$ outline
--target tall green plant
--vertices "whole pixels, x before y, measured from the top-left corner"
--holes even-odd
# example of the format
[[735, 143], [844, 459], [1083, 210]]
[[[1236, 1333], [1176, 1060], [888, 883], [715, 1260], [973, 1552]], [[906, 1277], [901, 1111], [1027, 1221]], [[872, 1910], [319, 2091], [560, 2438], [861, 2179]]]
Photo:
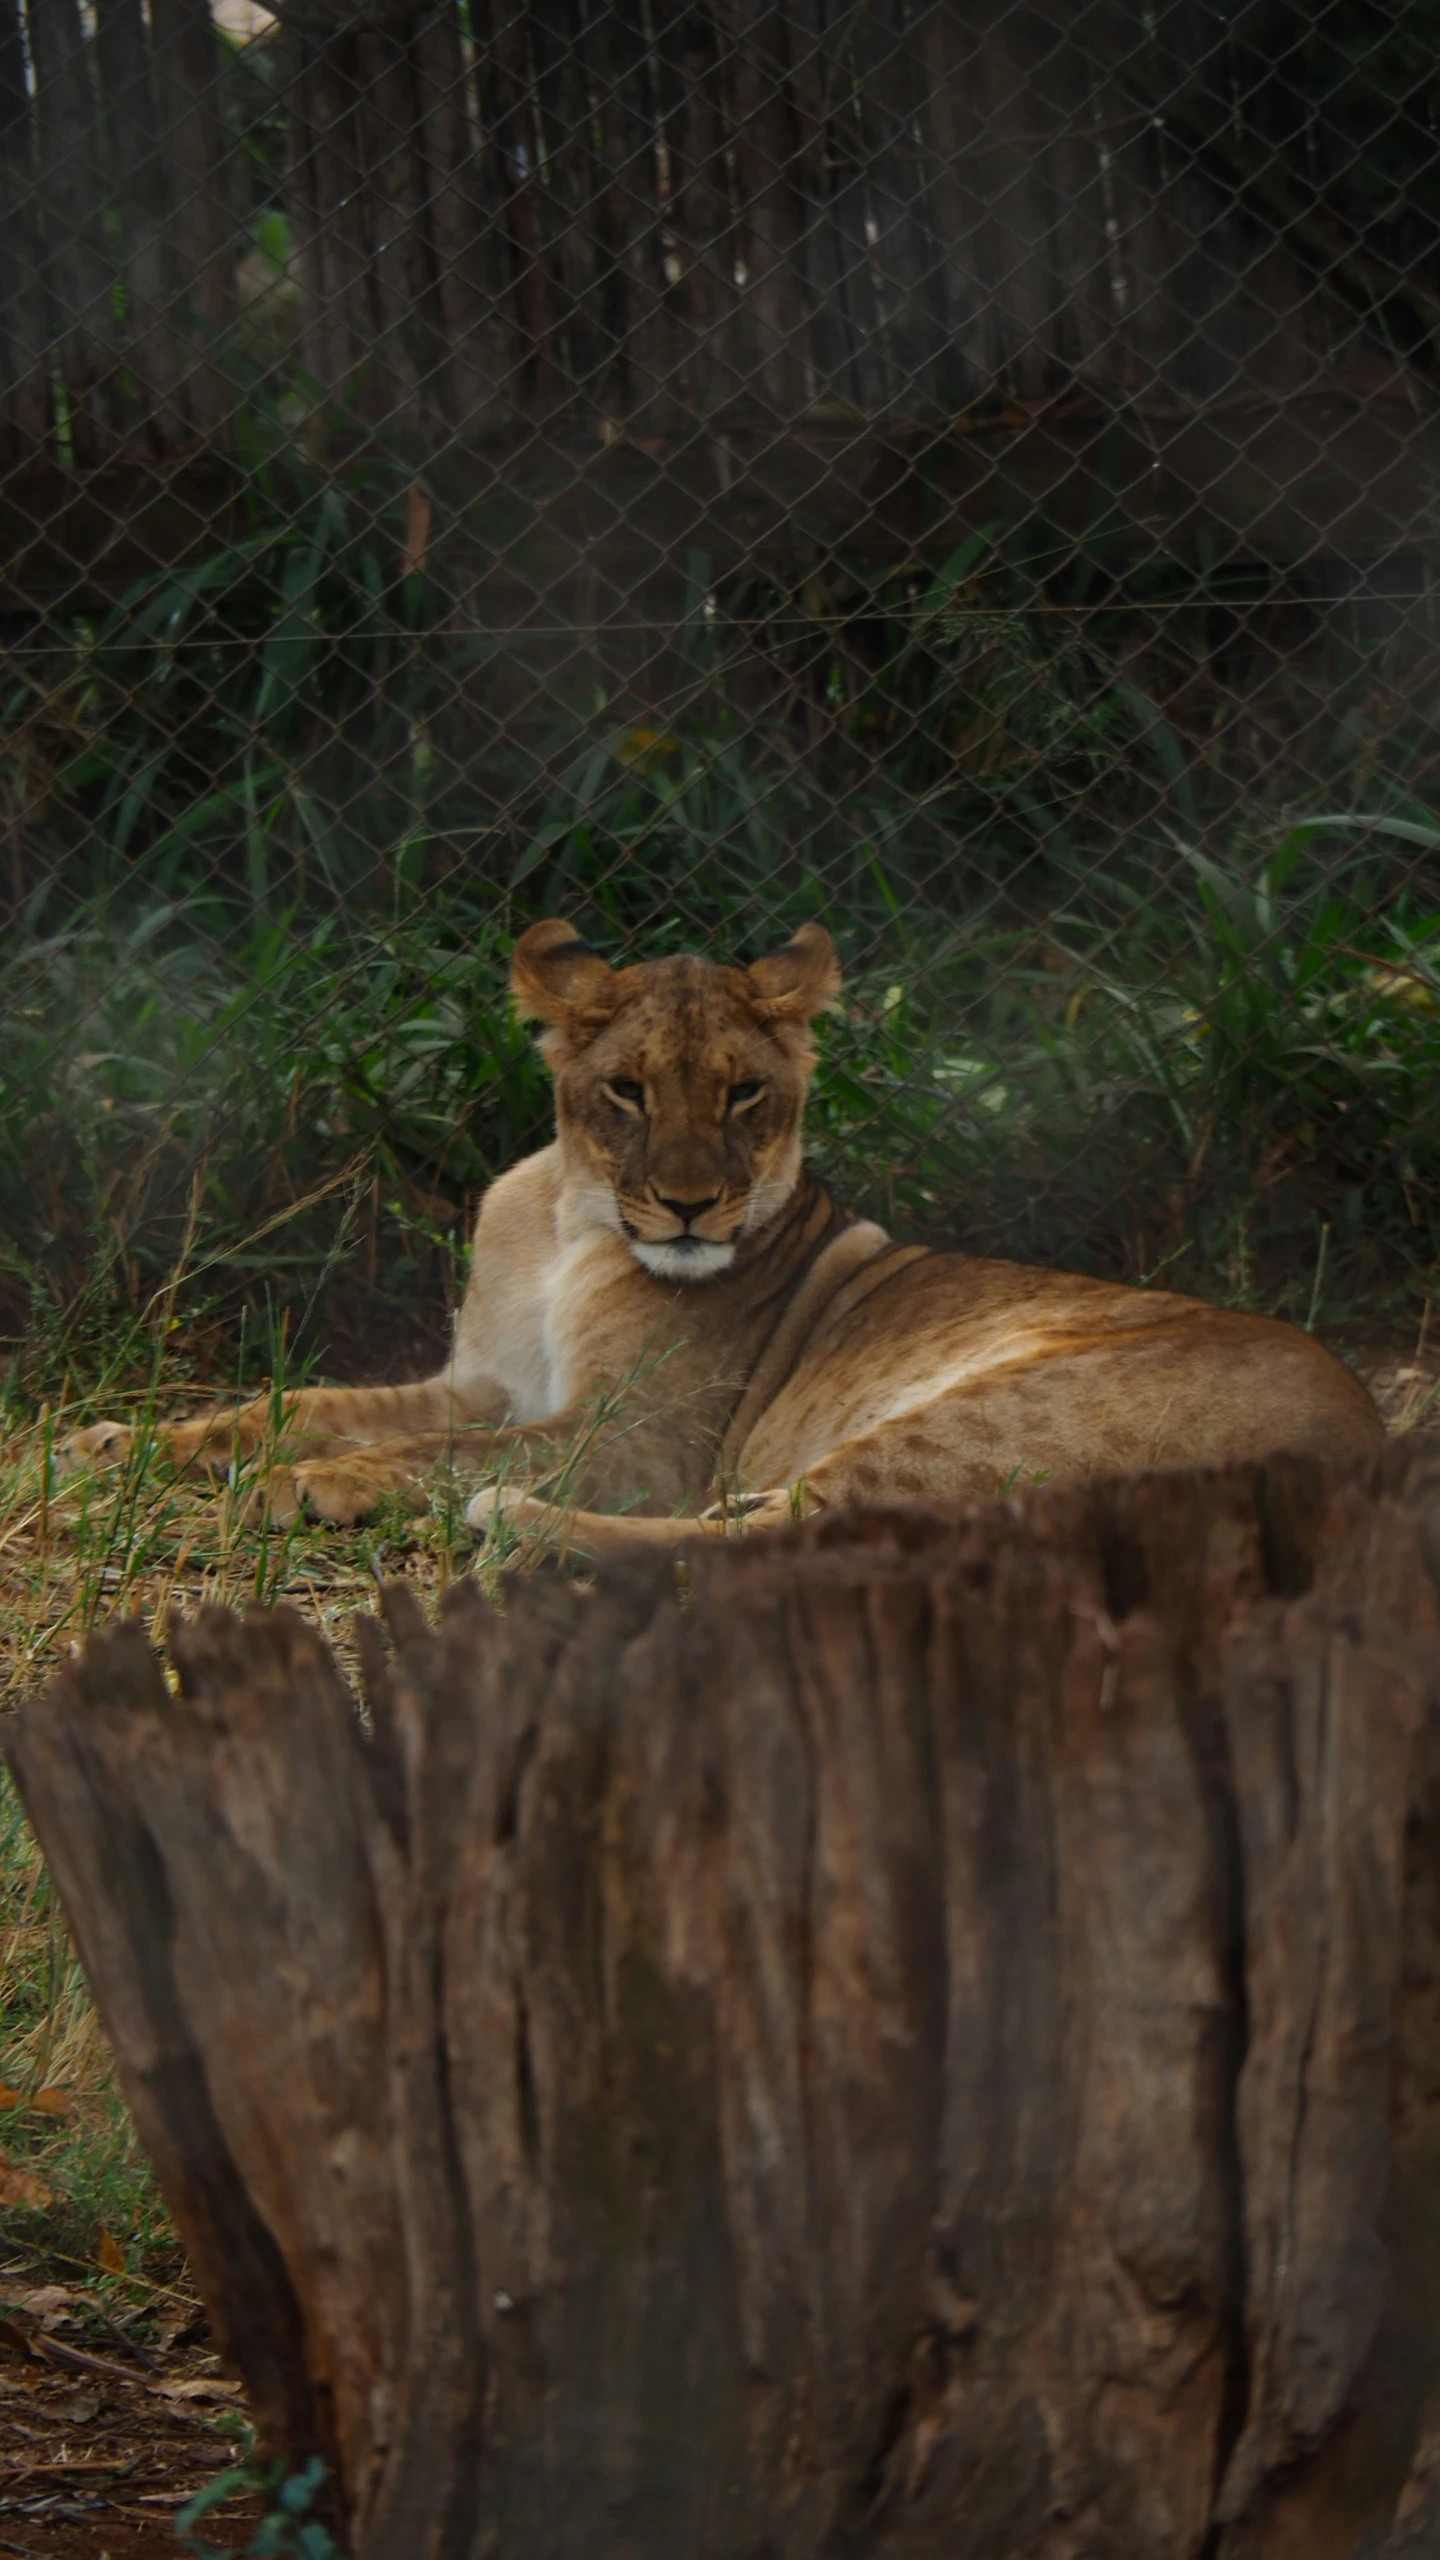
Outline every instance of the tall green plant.
[[135, 882], [170, 896], [196, 886], [246, 898], [257, 913], [297, 869], [335, 891], [352, 891], [425, 788], [415, 746], [439, 682], [434, 636], [442, 599], [430, 570], [406, 560], [407, 528], [418, 486], [413, 470], [338, 411], [317, 409], [302, 443], [285, 420], [282, 402], [253, 379], [233, 418], [240, 471], [222, 543], [176, 569], [136, 581], [103, 619], [77, 614], [17, 660], [17, 679], [0, 714], [0, 752], [52, 755], [41, 787], [82, 856], [89, 894]]

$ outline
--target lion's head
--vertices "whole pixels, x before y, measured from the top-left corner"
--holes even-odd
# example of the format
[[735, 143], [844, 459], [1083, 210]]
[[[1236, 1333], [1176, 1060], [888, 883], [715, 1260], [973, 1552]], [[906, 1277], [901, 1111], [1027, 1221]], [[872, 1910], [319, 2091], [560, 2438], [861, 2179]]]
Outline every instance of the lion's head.
[[819, 924], [804, 924], [786, 948], [743, 969], [687, 955], [614, 969], [560, 920], [529, 928], [515, 947], [511, 987], [520, 1015], [546, 1025], [542, 1046], [555, 1078], [558, 1134], [572, 1198], [578, 1189], [591, 1217], [625, 1236], [645, 1269], [665, 1279], [703, 1280], [728, 1268], [741, 1238], [760, 1229], [776, 1214], [794, 1187], [800, 1168], [800, 1124], [814, 1057], [808, 1024], [839, 992], [839, 973], [831, 937]]

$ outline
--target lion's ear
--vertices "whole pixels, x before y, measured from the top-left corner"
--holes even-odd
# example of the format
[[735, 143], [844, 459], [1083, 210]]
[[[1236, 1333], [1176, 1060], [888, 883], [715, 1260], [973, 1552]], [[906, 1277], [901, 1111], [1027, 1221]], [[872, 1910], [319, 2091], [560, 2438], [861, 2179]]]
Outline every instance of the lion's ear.
[[572, 925], [560, 919], [548, 919], [529, 928], [516, 942], [512, 958], [510, 990], [521, 1019], [534, 1019], [582, 1041], [611, 1018], [620, 1000], [618, 973], [578, 937]]
[[836, 1001], [841, 987], [841, 974], [832, 938], [824, 926], [812, 921], [804, 923], [783, 949], [751, 964], [747, 972], [757, 1011], [768, 1022], [807, 1020]]

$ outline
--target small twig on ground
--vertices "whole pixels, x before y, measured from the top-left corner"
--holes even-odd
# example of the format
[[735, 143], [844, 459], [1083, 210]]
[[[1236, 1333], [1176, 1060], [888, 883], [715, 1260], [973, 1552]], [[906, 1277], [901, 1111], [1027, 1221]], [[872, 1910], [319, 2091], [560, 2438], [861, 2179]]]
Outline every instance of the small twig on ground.
[[141, 2366], [151, 2373], [159, 2371], [158, 2361], [141, 2343], [130, 2336], [126, 2328], [91, 2294], [85, 2297], [85, 2309]]
[[140, 2387], [140, 2377], [116, 2364], [113, 2360], [95, 2356], [84, 2351], [66, 2346], [38, 2332], [26, 2339], [31, 2353], [66, 2369], [72, 2369], [121, 2383], [131, 2389]]

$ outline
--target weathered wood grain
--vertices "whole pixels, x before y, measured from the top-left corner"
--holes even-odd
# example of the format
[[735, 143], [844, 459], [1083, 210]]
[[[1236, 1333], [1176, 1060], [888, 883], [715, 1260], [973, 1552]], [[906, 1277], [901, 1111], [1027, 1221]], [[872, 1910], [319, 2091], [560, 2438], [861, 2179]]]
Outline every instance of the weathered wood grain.
[[[85, 461], [104, 448], [114, 413], [116, 350], [108, 264], [102, 226], [101, 149], [79, 0], [38, 0], [26, 16], [34, 80], [35, 187], [33, 202], [47, 335], [71, 402], [70, 426], [77, 454]], [[22, 141], [19, 131], [11, 128], [12, 146]]]
[[18, 0], [4, 0], [0, 10], [0, 446], [9, 460], [42, 447], [49, 427], [50, 395], [46, 371], [46, 321], [40, 281], [40, 247], [35, 196], [32, 114], [24, 34]]
[[319, 1638], [288, 1610], [177, 1627], [173, 1695], [137, 1627], [100, 1637], [13, 1726], [8, 1753], [60, 1888], [129, 2095], [217, 2325], [277, 2446], [325, 2451], [363, 2560], [494, 2555], [723, 2555], [1264, 2560], [1428, 2549], [1440, 2372], [1440, 1460], [1416, 1443], [1337, 1479], [1304, 1461], [1057, 1489], [970, 1511], [826, 1518], [782, 1538], [668, 1558], [621, 1560], [587, 1589], [540, 1581], [498, 1615], [460, 1584], [431, 1632], [401, 1585], [362, 1634], [370, 1717], [363, 1723]]
[[216, 352], [238, 317], [235, 265], [240, 243], [221, 90], [221, 62], [207, 0], [155, 0], [147, 16], [129, 0], [104, 0], [89, 14], [69, 0], [37, 0], [26, 19], [32, 77], [27, 82], [18, 15], [0, 23], [0, 435], [16, 464], [51, 449], [69, 466], [93, 467], [120, 452], [157, 457], [221, 432], [233, 407], [233, 389]]

